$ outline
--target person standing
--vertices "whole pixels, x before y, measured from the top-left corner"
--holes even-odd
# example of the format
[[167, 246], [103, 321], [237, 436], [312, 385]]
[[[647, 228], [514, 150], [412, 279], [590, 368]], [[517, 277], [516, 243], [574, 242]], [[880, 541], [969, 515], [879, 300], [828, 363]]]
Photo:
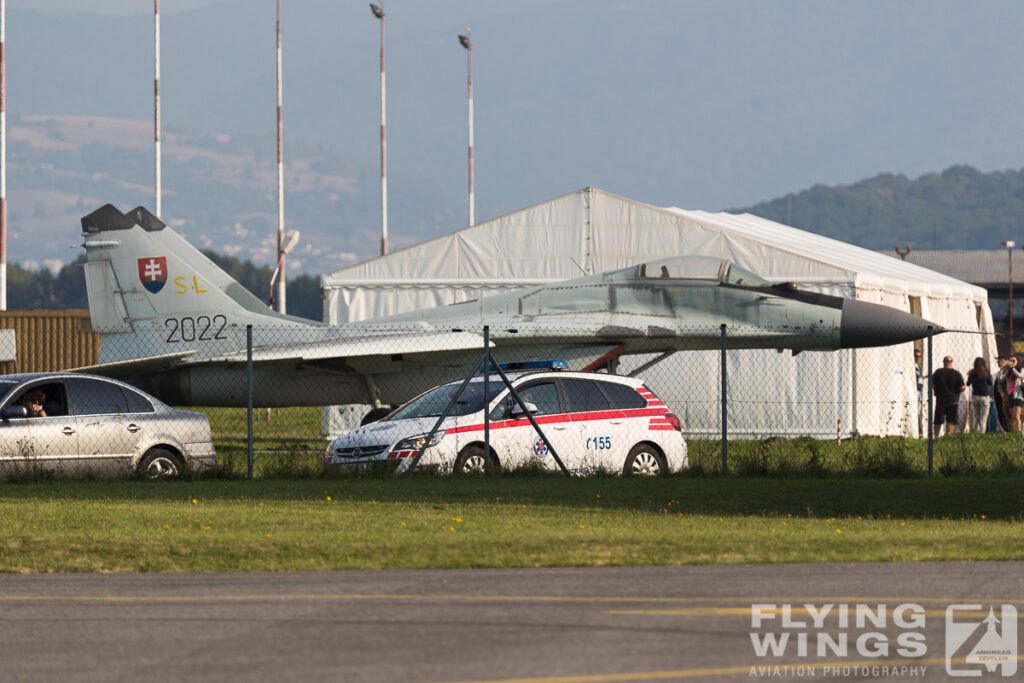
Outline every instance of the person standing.
[[1021, 432], [1021, 415], [1024, 408], [1024, 384], [1021, 373], [1018, 369], [1018, 360], [1016, 356], [1011, 356], [1008, 361], [1007, 389], [1008, 393], [1007, 403], [1009, 407], [1008, 412], [1009, 431]]
[[924, 404], [923, 400], [924, 376], [922, 370], [922, 350], [915, 348], [913, 352], [914, 359], [918, 406], [918, 421], [919, 435], [923, 436], [924, 426]]
[[962, 375], [953, 368], [953, 358], [947, 355], [943, 359], [943, 367], [935, 371], [932, 376], [933, 387], [936, 400], [934, 419], [934, 432], [937, 437], [941, 434], [943, 424], [945, 424], [945, 434], [951, 434], [957, 423], [957, 416], [959, 396], [966, 391], [966, 385]]
[[1007, 404], [1008, 394], [1007, 384], [1008, 372], [1008, 359], [1004, 356], [998, 356], [997, 361], [999, 368], [995, 376], [993, 390], [994, 398], [993, 403], [996, 410], [999, 426], [1004, 432], [1009, 430], [1009, 413]]
[[970, 409], [970, 431], [976, 433], [982, 433], [986, 432], [988, 414], [993, 392], [993, 380], [986, 362], [982, 357], [977, 357], [974, 362], [973, 369], [967, 375], [966, 386], [971, 388]]

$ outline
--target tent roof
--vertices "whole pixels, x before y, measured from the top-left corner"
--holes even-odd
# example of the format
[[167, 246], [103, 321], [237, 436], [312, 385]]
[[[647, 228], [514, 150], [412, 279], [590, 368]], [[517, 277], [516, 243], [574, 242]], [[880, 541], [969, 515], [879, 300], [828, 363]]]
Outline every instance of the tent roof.
[[[924, 262], [918, 263], [864, 248], [776, 222], [751, 214], [712, 213], [688, 210], [672, 207], [667, 210], [689, 219], [760, 244], [768, 245], [807, 260], [841, 269], [857, 275], [856, 282], [860, 284], [881, 278], [949, 286], [955, 289], [980, 289], [946, 274], [927, 268]], [[976, 291], [984, 299], [988, 297]]]
[[710, 213], [703, 211], [655, 207], [589, 187], [541, 203], [323, 276], [323, 287], [382, 286], [425, 280], [433, 284], [532, 284], [578, 276], [581, 270], [597, 272], [665, 256], [665, 246], [728, 258], [772, 280], [790, 280], [807, 283], [847, 283], [856, 288], [876, 288], [932, 296], [961, 295], [980, 302], [988, 299], [985, 290], [913, 263], [749, 214]]

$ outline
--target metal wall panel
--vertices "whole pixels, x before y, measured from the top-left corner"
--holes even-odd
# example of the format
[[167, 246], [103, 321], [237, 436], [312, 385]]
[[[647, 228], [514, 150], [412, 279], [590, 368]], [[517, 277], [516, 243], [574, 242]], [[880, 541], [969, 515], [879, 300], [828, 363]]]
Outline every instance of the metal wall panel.
[[17, 341], [17, 360], [12, 362], [0, 362], [0, 373], [5, 374], [20, 372], [54, 371], [95, 364], [98, 358], [99, 346], [99, 335], [91, 331], [89, 311], [81, 309], [64, 310], [18, 310], [0, 311], [0, 329], [15, 329]]

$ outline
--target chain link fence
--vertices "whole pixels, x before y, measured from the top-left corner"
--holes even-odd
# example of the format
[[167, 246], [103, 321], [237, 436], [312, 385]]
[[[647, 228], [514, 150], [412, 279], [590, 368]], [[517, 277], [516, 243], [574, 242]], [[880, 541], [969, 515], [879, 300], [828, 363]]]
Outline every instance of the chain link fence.
[[[569, 369], [632, 377], [636, 386], [621, 394], [601, 383], [588, 387], [556, 382], [549, 393], [534, 392], [531, 412], [545, 434], [511, 436], [530, 417], [492, 406], [489, 446], [498, 460], [555, 470], [539, 453], [549, 444], [569, 459], [617, 473], [635, 447], [649, 443], [662, 452], [679, 448], [659, 441], [661, 430], [677, 430], [685, 440], [682, 453], [661, 452], [663, 466], [685, 456], [691, 473], [788, 474], [903, 475], [1018, 470], [1022, 465], [1020, 434], [1012, 406], [982, 396], [986, 381], [974, 382], [937, 410], [928, 385], [947, 356], [965, 382], [979, 357], [997, 378], [993, 335], [945, 331], [929, 339], [878, 348], [791, 351], [771, 347], [793, 342], [789, 329], [697, 329], [667, 341], [652, 330], [639, 342], [617, 329], [582, 338], [575, 324], [541, 330], [509, 330], [497, 322], [491, 329], [491, 350], [497, 363], [564, 359]], [[121, 469], [148, 469], [147, 454], [162, 448], [178, 466], [206, 465], [186, 444], [214, 443], [219, 472], [241, 474], [257, 462], [257, 473], [318, 476], [330, 441], [351, 433], [434, 387], [466, 378], [483, 352], [483, 326], [440, 331], [411, 323], [405, 327], [357, 325], [336, 328], [301, 324], [251, 328], [251, 347], [245, 329], [202, 316], [178, 319], [161, 331], [103, 335], [99, 359], [108, 372], [182, 410], [206, 415], [210, 428], [183, 423], [174, 428], [142, 425], [131, 390], [123, 387], [120, 402], [90, 397], [58, 376], [47, 381], [60, 404], [49, 422], [77, 420], [75, 430], [83, 439], [87, 422], [114, 421], [130, 434], [93, 428], [94, 434], [74, 448], [84, 457], [104, 449], [121, 454]], [[4, 461], [15, 462], [30, 445], [35, 461], [58, 460], [54, 442], [29, 435], [41, 423], [8, 411], [23, 401], [28, 384], [7, 387]], [[458, 423], [443, 429], [451, 460], [482, 443], [482, 401], [475, 412], [462, 408]], [[930, 439], [935, 412], [950, 422], [939, 439]], [[373, 445], [391, 453], [394, 445], [382, 434]], [[836, 341], [826, 330], [818, 341], [823, 348]], [[920, 388], [914, 353], [922, 354]], [[144, 364], [124, 362], [148, 356]]]

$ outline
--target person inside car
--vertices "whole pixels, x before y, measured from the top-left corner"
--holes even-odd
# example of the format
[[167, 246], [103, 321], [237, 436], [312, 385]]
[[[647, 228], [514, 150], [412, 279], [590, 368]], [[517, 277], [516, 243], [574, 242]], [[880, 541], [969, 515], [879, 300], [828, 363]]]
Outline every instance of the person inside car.
[[46, 397], [45, 391], [37, 387], [30, 390], [24, 394], [19, 404], [25, 407], [28, 410], [27, 417], [46, 417], [47, 415], [44, 408]]

